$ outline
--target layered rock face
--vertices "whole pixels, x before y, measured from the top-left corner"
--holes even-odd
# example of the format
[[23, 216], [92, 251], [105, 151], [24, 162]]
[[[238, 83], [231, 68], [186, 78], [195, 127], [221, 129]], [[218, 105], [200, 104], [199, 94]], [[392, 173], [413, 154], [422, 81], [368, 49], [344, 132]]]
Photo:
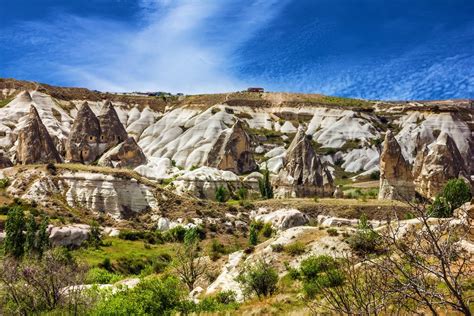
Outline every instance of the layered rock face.
[[101, 132], [99, 143], [100, 143], [101, 153], [106, 151], [124, 141], [128, 138], [128, 135], [118, 116], [116, 111], [110, 101], [106, 101], [99, 114], [98, 119], [100, 124]]
[[437, 193], [441, 191], [443, 187], [449, 179], [456, 178], [465, 178], [469, 183], [470, 177], [466, 163], [452, 138], [447, 133], [441, 133], [438, 137], [435, 143], [432, 144], [423, 151], [420, 151], [416, 158], [414, 170], [414, 181], [417, 192], [429, 198], [435, 197]]
[[84, 102], [77, 114], [66, 145], [66, 160], [71, 162], [90, 163], [96, 160], [100, 156], [99, 147], [99, 141], [101, 134], [101, 130], [99, 121], [89, 106], [87, 102]]
[[405, 159], [402, 153], [401, 148], [390, 129], [386, 134], [383, 148], [380, 159], [380, 180], [379, 199], [392, 199], [405, 201], [409, 201], [415, 196], [415, 189], [413, 184], [413, 180], [411, 166]]
[[334, 188], [333, 180], [331, 174], [324, 166], [314, 150], [310, 139], [305, 133], [304, 128], [300, 127], [294, 139], [290, 145], [287, 152], [284, 165], [275, 182], [278, 195], [301, 197], [316, 195], [332, 195]]
[[227, 132], [223, 132], [218, 139], [211, 150], [208, 155], [207, 164], [208, 166], [218, 168], [218, 169], [231, 171], [237, 174], [245, 174], [257, 170], [257, 165], [254, 159], [250, 136], [247, 133], [243, 127], [242, 121], [238, 120], [236, 124]]
[[130, 168], [132, 169], [147, 163], [147, 159], [140, 147], [138, 145], [133, 137], [128, 137], [126, 140], [103, 155], [99, 161], [99, 165], [120, 168]]
[[62, 161], [57, 151], [53, 141], [42, 121], [35, 107], [31, 106], [25, 126], [19, 131], [18, 138], [18, 144], [16, 150], [16, 159], [18, 164], [25, 164], [58, 162]]

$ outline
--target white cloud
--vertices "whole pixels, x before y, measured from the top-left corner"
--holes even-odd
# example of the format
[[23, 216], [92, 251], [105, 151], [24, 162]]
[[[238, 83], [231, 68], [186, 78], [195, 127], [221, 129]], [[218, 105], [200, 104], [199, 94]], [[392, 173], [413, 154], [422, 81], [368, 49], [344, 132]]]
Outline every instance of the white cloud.
[[45, 67], [56, 80], [80, 86], [107, 91], [165, 91], [194, 93], [230, 91], [244, 88], [246, 85], [235, 76], [232, 69], [235, 51], [277, 15], [284, 5], [284, 1], [266, 1], [256, 0], [246, 3], [236, 0], [218, 1], [174, 0], [140, 0], [141, 11], [137, 13], [141, 20], [136, 25], [96, 18], [88, 18], [73, 16], [61, 16], [56, 18], [54, 23], [38, 22], [23, 23], [22, 29], [27, 35], [26, 40], [43, 41], [46, 51], [35, 56], [28, 56], [22, 63], [35, 61], [42, 64], [30, 67]]

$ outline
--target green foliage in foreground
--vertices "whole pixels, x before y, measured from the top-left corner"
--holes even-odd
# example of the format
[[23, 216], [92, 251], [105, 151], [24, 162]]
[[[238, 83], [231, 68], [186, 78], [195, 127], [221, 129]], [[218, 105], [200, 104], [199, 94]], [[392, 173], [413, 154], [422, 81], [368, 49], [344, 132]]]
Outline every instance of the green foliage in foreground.
[[237, 278], [237, 280], [242, 286], [244, 294], [247, 296], [255, 295], [260, 298], [274, 294], [277, 289], [277, 284], [279, 279], [277, 271], [273, 268], [270, 264], [263, 260], [262, 260], [251, 266], [246, 267], [243, 272]]
[[450, 179], [446, 184], [443, 189], [436, 197], [430, 209], [430, 216], [443, 218], [452, 217], [454, 210], [458, 208], [467, 202], [471, 200], [472, 197], [469, 185], [461, 179]]
[[270, 173], [267, 166], [266, 167], [262, 172], [263, 176], [263, 179], [259, 179], [259, 188], [262, 198], [267, 199], [272, 199], [274, 195], [273, 194], [273, 188], [270, 181]]
[[219, 293], [217, 296], [204, 298], [199, 304], [195, 304], [187, 299], [187, 293], [177, 278], [169, 276], [162, 278], [153, 278], [142, 280], [134, 289], [125, 289], [114, 294], [109, 292], [101, 293], [101, 297], [96, 305], [90, 313], [92, 315], [171, 315], [175, 313], [189, 314], [195, 312], [213, 312], [234, 309], [238, 306], [235, 302], [235, 294], [228, 292]]

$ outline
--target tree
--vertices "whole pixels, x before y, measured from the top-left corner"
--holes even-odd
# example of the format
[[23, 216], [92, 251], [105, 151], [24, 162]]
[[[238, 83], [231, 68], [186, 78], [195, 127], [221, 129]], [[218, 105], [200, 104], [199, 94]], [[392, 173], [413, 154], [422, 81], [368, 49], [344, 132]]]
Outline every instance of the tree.
[[419, 204], [411, 204], [412, 212], [418, 220], [409, 222], [399, 221], [389, 223], [380, 231], [381, 247], [386, 250], [378, 257], [364, 257], [362, 262], [358, 262], [358, 257], [349, 258], [343, 268], [345, 281], [341, 286], [322, 290], [322, 297], [313, 303], [333, 312], [347, 314], [375, 314], [379, 313], [398, 314], [416, 314], [428, 311], [435, 315], [456, 312], [466, 315], [473, 315], [469, 308], [473, 298], [468, 285], [474, 273], [474, 268], [471, 263], [472, 254], [464, 249], [462, 241], [469, 238], [470, 224], [452, 219], [438, 219], [430, 218], [425, 205]]
[[264, 171], [263, 169], [263, 179], [259, 179], [259, 187], [262, 198], [267, 199], [269, 199], [273, 198], [273, 188], [270, 181], [270, 173], [268, 169], [268, 168], [267, 164]]
[[47, 231], [49, 223], [49, 218], [46, 216], [44, 216], [38, 229], [37, 236], [37, 243], [36, 241], [37, 249], [37, 253], [40, 258], [43, 256], [44, 252], [48, 250], [50, 247], [50, 243], [48, 231]]
[[272, 295], [276, 291], [279, 278], [277, 272], [269, 263], [262, 259], [252, 266], [246, 266], [236, 280], [240, 283], [242, 288], [245, 295], [249, 296], [254, 294], [259, 298]]
[[94, 220], [91, 225], [89, 234], [88, 239], [89, 246], [95, 247], [97, 249], [102, 245], [101, 234], [101, 230], [99, 224]]
[[175, 272], [181, 281], [188, 287], [189, 291], [193, 290], [196, 282], [202, 277], [204, 276], [207, 271], [207, 265], [204, 258], [201, 255], [199, 244], [200, 240], [199, 235], [196, 229], [187, 229], [184, 239], [184, 245], [178, 248], [176, 255], [176, 259], [174, 263], [174, 268]]
[[430, 211], [430, 215], [434, 217], [450, 217], [453, 215], [453, 211], [461, 206], [465, 203], [471, 200], [472, 195], [471, 194], [469, 185], [461, 179], [450, 179], [446, 184], [441, 192], [437, 195], [433, 204]]
[[4, 301], [2, 305], [6, 314], [19, 314], [23, 315], [36, 314], [41, 314], [59, 308], [70, 311], [66, 314], [78, 314], [79, 304], [85, 305], [82, 295], [85, 294], [77, 285], [83, 284], [85, 276], [85, 267], [75, 262], [69, 254], [64, 252], [63, 248], [56, 248], [46, 252], [42, 259], [26, 259], [21, 261], [14, 258], [7, 258], [0, 267], [0, 282], [2, 286], [2, 298]]
[[37, 246], [37, 235], [38, 227], [36, 223], [35, 217], [31, 214], [30, 214], [26, 223], [26, 232], [24, 248], [26, 254], [31, 254], [35, 252], [38, 247]]
[[5, 226], [5, 253], [14, 257], [15, 258], [20, 258], [23, 256], [24, 252], [25, 237], [23, 233], [25, 229], [25, 222], [23, 209], [19, 205], [9, 210], [8, 215]]

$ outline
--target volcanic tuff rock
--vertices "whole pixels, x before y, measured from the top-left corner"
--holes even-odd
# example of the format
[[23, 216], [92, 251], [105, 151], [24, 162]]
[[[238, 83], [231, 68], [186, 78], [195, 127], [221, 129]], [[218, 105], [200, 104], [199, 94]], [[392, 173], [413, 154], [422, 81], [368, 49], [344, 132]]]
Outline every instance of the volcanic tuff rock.
[[60, 162], [61, 160], [53, 141], [42, 121], [35, 107], [31, 106], [26, 124], [20, 131], [18, 137], [18, 143], [16, 153], [16, 161], [21, 164], [45, 163], [54, 162]]
[[125, 141], [121, 143], [104, 154], [99, 161], [99, 165], [120, 168], [134, 168], [147, 163], [147, 159], [140, 147], [138, 145], [133, 137], [128, 137]]
[[99, 155], [99, 141], [101, 134], [101, 130], [99, 121], [89, 106], [87, 102], [84, 102], [77, 114], [66, 145], [66, 160], [71, 162], [90, 163], [96, 160]]
[[456, 178], [465, 178], [469, 183], [470, 179], [468, 168], [453, 139], [447, 133], [441, 133], [437, 138], [436, 142], [427, 147], [424, 151], [420, 151], [416, 158], [414, 170], [414, 182], [416, 186], [416, 190], [423, 195], [430, 198], [434, 197], [443, 187], [449, 179]]
[[98, 119], [100, 123], [101, 133], [99, 142], [101, 143], [102, 151], [103, 152], [115, 146], [121, 142], [125, 141], [128, 137], [128, 135], [118, 116], [116, 111], [110, 101], [106, 101], [99, 114]]
[[300, 127], [294, 139], [288, 149], [285, 159], [285, 163], [275, 182], [277, 190], [276, 195], [288, 195], [300, 197], [315, 195], [331, 195], [334, 190], [333, 180], [330, 173], [316, 154], [311, 142], [311, 137], [306, 135], [304, 128]]
[[244, 174], [257, 170], [257, 165], [253, 157], [253, 152], [250, 137], [244, 129], [242, 121], [238, 120], [232, 128], [222, 133], [219, 137], [208, 155], [207, 162], [207, 166], [218, 168], [218, 169], [231, 171], [237, 174]]
[[414, 196], [415, 192], [413, 182], [412, 172], [410, 164], [406, 161], [402, 153], [401, 147], [390, 130], [386, 134], [383, 148], [380, 159], [380, 182], [379, 199], [393, 199], [405, 201], [410, 201]]

